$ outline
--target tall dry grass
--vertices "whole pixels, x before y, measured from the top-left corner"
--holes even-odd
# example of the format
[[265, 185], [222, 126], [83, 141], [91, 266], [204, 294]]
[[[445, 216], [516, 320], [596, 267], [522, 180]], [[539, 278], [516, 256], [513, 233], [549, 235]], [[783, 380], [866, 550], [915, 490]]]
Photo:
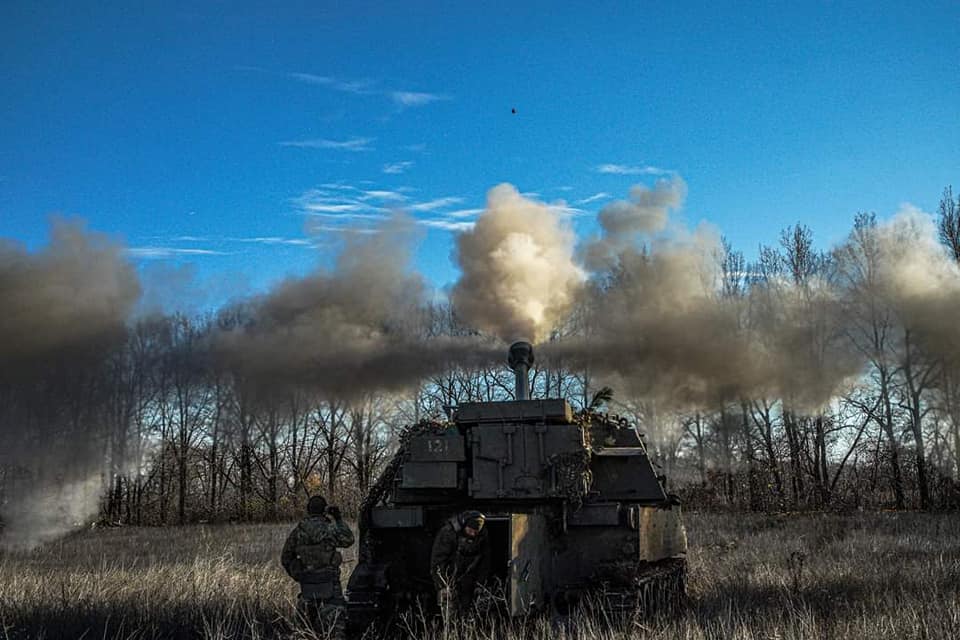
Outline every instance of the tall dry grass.
[[[960, 514], [883, 513], [879, 514], [771, 516], [736, 514], [687, 514], [690, 539], [688, 605], [679, 615], [633, 619], [619, 625], [584, 617], [562, 627], [540, 619], [498, 628], [486, 620], [467, 629], [437, 629], [431, 635], [481, 640], [496, 638], [535, 640], [650, 638], [663, 639], [938, 638], [960, 638]], [[129, 528], [86, 531], [34, 551], [0, 553], [0, 638], [179, 638], [183, 637], [246, 638], [310, 637], [293, 613], [297, 588], [279, 567], [278, 554], [289, 525], [225, 525], [156, 529]]]

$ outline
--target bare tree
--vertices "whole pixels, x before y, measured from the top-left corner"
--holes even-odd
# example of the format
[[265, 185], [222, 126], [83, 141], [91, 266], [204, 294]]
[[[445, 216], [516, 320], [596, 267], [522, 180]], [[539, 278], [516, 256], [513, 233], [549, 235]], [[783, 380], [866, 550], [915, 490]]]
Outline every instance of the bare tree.
[[909, 417], [909, 425], [914, 441], [914, 452], [921, 509], [927, 509], [931, 506], [926, 456], [926, 446], [923, 429], [924, 419], [933, 407], [925, 402], [925, 397], [932, 389], [939, 376], [940, 363], [938, 359], [931, 358], [920, 350], [910, 328], [904, 328], [902, 346], [903, 354], [901, 369], [905, 382], [901, 406], [906, 410]]
[[389, 450], [390, 423], [389, 406], [385, 400], [371, 395], [360, 401], [353, 403], [350, 410], [350, 435], [347, 461], [351, 468], [360, 494], [365, 494], [370, 487], [377, 472], [386, 457]]
[[696, 465], [701, 485], [705, 486], [707, 482], [706, 453], [707, 432], [704, 418], [700, 411], [695, 411], [692, 416], [687, 417], [683, 422], [683, 426], [685, 431], [693, 441], [696, 458]]
[[172, 318], [171, 333], [172, 341], [166, 363], [169, 373], [173, 420], [175, 426], [173, 451], [176, 457], [178, 493], [177, 517], [180, 524], [187, 521], [186, 511], [189, 488], [188, 479], [190, 467], [190, 458], [202, 428], [214, 407], [211, 402], [214, 398], [200, 355], [201, 345], [205, 328], [184, 316], [178, 315]]
[[[960, 476], [960, 364], [943, 362], [942, 377], [939, 390], [944, 413], [948, 420], [953, 443], [954, 462], [957, 475]], [[960, 202], [953, 195], [951, 186], [945, 188], [938, 206], [938, 228], [940, 240], [948, 249], [956, 261], [960, 264]]]
[[876, 238], [876, 219], [873, 213], [858, 213], [847, 242], [838, 249], [835, 261], [841, 286], [846, 290], [845, 309], [847, 320], [847, 336], [851, 343], [868, 361], [877, 401], [856, 399], [849, 395], [846, 401], [857, 404], [879, 426], [886, 437], [890, 455], [891, 477], [897, 509], [905, 507], [905, 499], [900, 459], [901, 442], [895, 423], [896, 414], [893, 399], [899, 367], [896, 362], [894, 332], [895, 320], [893, 312], [879, 287], [881, 251]]
[[337, 485], [342, 467], [350, 444], [351, 434], [347, 424], [349, 408], [345, 402], [336, 400], [317, 402], [313, 407], [311, 413], [312, 426], [318, 430], [320, 440], [320, 453], [322, 460], [327, 496], [327, 500], [333, 500], [337, 493]]
[[944, 191], [938, 206], [938, 228], [940, 240], [951, 252], [956, 261], [960, 263], [960, 203], [953, 198], [952, 187], [947, 186]]
[[773, 479], [778, 502], [783, 505], [785, 497], [780, 466], [781, 453], [776, 432], [777, 428], [774, 410], [774, 404], [765, 399], [751, 401], [748, 410], [759, 435], [763, 450], [766, 456], [766, 469]]

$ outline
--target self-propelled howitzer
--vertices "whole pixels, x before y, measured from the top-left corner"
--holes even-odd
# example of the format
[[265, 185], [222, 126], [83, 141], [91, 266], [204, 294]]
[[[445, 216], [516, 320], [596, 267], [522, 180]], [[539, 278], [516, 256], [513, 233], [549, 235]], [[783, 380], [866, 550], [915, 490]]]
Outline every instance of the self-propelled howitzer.
[[500, 594], [499, 609], [516, 617], [540, 610], [562, 615], [587, 599], [610, 610], [630, 612], [650, 601], [672, 604], [683, 596], [686, 538], [678, 501], [665, 493], [665, 479], [656, 473], [641, 436], [625, 421], [589, 410], [575, 414], [565, 399], [528, 399], [528, 370], [534, 359], [531, 345], [522, 341], [511, 346], [509, 362], [516, 375], [516, 401], [461, 403], [447, 422], [424, 421], [405, 430], [398, 451], [367, 496], [361, 508], [359, 559], [349, 579], [347, 595], [351, 626], [358, 630], [414, 604], [427, 611], [437, 602], [430, 573], [430, 551], [435, 534], [453, 516], [468, 509], [484, 512], [492, 559], [489, 592]]

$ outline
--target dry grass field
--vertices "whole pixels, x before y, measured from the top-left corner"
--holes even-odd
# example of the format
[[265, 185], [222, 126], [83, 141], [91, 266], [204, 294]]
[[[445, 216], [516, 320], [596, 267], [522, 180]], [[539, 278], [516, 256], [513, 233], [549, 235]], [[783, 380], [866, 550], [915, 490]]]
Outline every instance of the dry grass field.
[[[687, 610], [670, 618], [635, 619], [626, 627], [613, 628], [598, 620], [581, 620], [574, 626], [553, 630], [545, 621], [529, 622], [523, 629], [471, 629], [458, 635], [473, 639], [519, 636], [527, 640], [574, 638], [744, 639], [855, 638], [960, 638], [960, 514], [882, 513], [844, 516], [825, 514], [787, 516], [687, 514], [691, 551]], [[277, 557], [288, 525], [213, 525], [158, 529], [124, 528], [86, 531], [29, 553], [0, 552], [0, 638], [247, 638], [310, 637], [293, 616], [296, 588], [279, 567]]]

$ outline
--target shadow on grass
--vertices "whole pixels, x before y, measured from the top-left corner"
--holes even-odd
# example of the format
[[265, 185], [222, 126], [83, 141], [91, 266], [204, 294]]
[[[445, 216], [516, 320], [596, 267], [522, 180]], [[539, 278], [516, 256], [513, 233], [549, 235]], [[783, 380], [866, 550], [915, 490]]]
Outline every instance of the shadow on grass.
[[13, 639], [26, 638], [163, 638], [172, 639], [199, 638], [239, 638], [262, 639], [288, 637], [293, 629], [290, 620], [278, 612], [276, 608], [247, 603], [241, 606], [211, 605], [191, 607], [180, 605], [165, 606], [161, 604], [141, 603], [116, 604], [110, 603], [69, 603], [64, 607], [23, 611], [5, 611], [0, 622], [0, 637]]
[[820, 619], [839, 621], [860, 616], [889, 614], [903, 604], [905, 594], [911, 594], [915, 599], [922, 594], [929, 594], [945, 604], [956, 600], [960, 594], [960, 586], [948, 576], [935, 579], [926, 578], [922, 581], [905, 577], [898, 581], [850, 576], [809, 578], [796, 590], [787, 586], [750, 584], [745, 582], [729, 581], [715, 585], [707, 592], [688, 600], [689, 612], [700, 624], [707, 625], [712, 621], [729, 617], [732, 612], [751, 618], [760, 619], [783, 616], [791, 612], [810, 614]]

